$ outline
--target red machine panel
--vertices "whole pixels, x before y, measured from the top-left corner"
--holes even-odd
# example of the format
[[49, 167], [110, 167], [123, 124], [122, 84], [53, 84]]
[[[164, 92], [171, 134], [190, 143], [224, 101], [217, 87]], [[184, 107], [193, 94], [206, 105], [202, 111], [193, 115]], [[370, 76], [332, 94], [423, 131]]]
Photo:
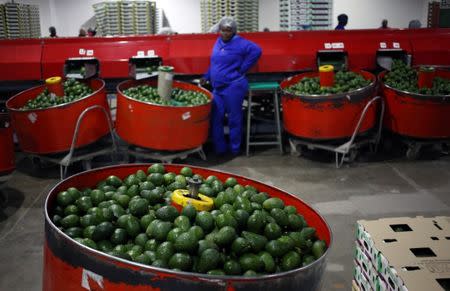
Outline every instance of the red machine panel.
[[[0, 72], [1, 80], [37, 80], [56, 75], [61, 75], [64, 62], [68, 57], [95, 56], [100, 62], [101, 78], [128, 78], [128, 59], [142, 51], [146, 54], [148, 50], [152, 50], [163, 59], [164, 64], [175, 66], [176, 72], [186, 74], [201, 74], [207, 70], [211, 51], [218, 34], [181, 34], [168, 36], [159, 35], [143, 36], [47, 39], [39, 40], [9, 40], [0, 42]], [[327, 50], [344, 50], [348, 56], [349, 69], [375, 69], [377, 50], [382, 49], [402, 49], [413, 56], [413, 64], [427, 64], [450, 65], [450, 29], [429, 29], [407, 30], [398, 29], [386, 30], [372, 29], [374, 30], [268, 32], [244, 33], [241, 34], [261, 46], [263, 54], [253, 71], [266, 73], [303, 71], [316, 68], [317, 52]], [[40, 73], [39, 61], [42, 68], [42, 77]]]
[[128, 62], [130, 57], [135, 56], [141, 51], [147, 54], [149, 50], [153, 50], [155, 54], [161, 57], [165, 60], [168, 56], [168, 45], [167, 36], [155, 36], [147, 37], [135, 36], [137, 37], [89, 38], [68, 38], [52, 39], [46, 40], [43, 48], [42, 65], [43, 78], [59, 75], [63, 74], [63, 66], [66, 59], [73, 57], [94, 57], [98, 59], [100, 63], [100, 77], [105, 78], [127, 78], [129, 73]]
[[441, 65], [450, 66], [450, 29], [428, 29], [424, 30], [421, 29], [417, 30], [408, 30], [403, 32], [408, 35], [413, 49], [412, 53], [413, 57], [413, 65], [419, 65], [423, 64], [432, 65]]
[[166, 59], [162, 58], [164, 63], [175, 67], [176, 73], [195, 74], [200, 74], [205, 73], [209, 65], [209, 60], [212, 48], [218, 36], [215, 34], [192, 34], [190, 35], [175, 35], [170, 37], [170, 44], [168, 47], [168, 55]]
[[41, 66], [42, 40], [37, 39], [22, 40], [0, 40], [0, 81], [21, 80], [41, 80]]

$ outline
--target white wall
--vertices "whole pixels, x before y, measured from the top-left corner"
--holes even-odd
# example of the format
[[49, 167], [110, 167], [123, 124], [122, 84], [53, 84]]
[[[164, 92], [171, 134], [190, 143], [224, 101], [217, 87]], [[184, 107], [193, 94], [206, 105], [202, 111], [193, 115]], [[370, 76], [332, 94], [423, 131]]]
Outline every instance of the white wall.
[[417, 19], [421, 21], [422, 27], [426, 26], [426, 17], [428, 0], [345, 0], [334, 0], [333, 5], [333, 17], [334, 23], [333, 27], [337, 26], [337, 15], [344, 13], [348, 15], [349, 21], [345, 29], [353, 29], [376, 28], [380, 27], [382, 19], [387, 19], [389, 27], [396, 28], [407, 28], [410, 20]]
[[200, 0], [157, 0], [156, 2], [158, 7], [162, 8], [173, 30], [179, 33], [200, 33], [201, 31]]
[[[379, 28], [382, 19], [388, 19], [390, 28], [406, 28], [411, 19], [419, 19], [424, 27], [426, 26], [427, 4], [430, 0], [333, 0], [333, 28], [337, 23], [336, 18], [338, 14], [345, 13], [350, 17], [347, 29]], [[59, 36], [77, 36], [80, 27], [94, 16], [92, 5], [103, 0], [15, 0], [19, 3], [39, 4], [40, 8], [42, 36], [48, 36], [48, 27], [54, 25]], [[156, 0], [158, 7], [163, 9], [172, 28], [179, 33], [201, 33], [200, 0]], [[279, 0], [260, 0], [259, 25], [260, 30], [266, 27], [273, 31], [279, 30]], [[7, 1], [1, 0], [2, 4]]]
[[279, 1], [277, 0], [259, 0], [259, 30], [261, 31], [266, 27], [270, 29], [270, 31], [277, 31], [280, 29], [279, 24], [280, 15], [279, 14]]

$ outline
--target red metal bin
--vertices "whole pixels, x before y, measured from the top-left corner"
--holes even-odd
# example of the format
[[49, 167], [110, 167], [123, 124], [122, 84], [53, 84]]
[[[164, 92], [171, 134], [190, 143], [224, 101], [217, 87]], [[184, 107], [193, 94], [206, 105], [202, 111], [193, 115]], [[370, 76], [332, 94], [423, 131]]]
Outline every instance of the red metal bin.
[[[70, 149], [77, 121], [81, 113], [86, 109], [95, 105], [103, 107], [109, 115], [109, 108], [106, 96], [105, 84], [103, 80], [94, 79], [86, 81], [88, 86], [92, 88], [93, 93], [78, 100], [73, 102], [44, 109], [21, 110], [28, 100], [34, 98], [45, 89], [45, 85], [38, 86], [24, 91], [10, 98], [6, 104], [11, 116], [13, 126], [17, 135], [20, 147], [25, 152], [36, 154], [47, 154], [65, 152]], [[109, 130], [108, 121], [104, 114], [101, 110], [92, 110], [87, 113], [80, 126], [76, 146], [77, 148], [93, 143], [108, 133]]]
[[0, 113], [0, 176], [10, 174], [15, 168], [15, 158], [14, 149], [13, 134], [13, 130], [7, 113]]
[[[432, 96], [407, 92], [395, 89], [383, 83], [386, 72], [382, 72], [379, 76], [379, 80], [381, 84], [381, 91], [386, 103], [386, 113], [384, 117], [384, 127], [395, 133], [407, 137], [422, 139], [446, 139], [450, 138], [450, 96]], [[443, 78], [450, 79], [450, 71], [440, 70], [436, 70], [436, 75]]]
[[[318, 77], [318, 72], [304, 73], [291, 77], [281, 83], [280, 86], [283, 91], [282, 96], [283, 120], [283, 124], [286, 131], [296, 137], [313, 140], [330, 140], [351, 137], [363, 110], [366, 105], [376, 93], [376, 77], [369, 73], [364, 71], [355, 71], [360, 74], [367, 80], [371, 80], [370, 85], [348, 93], [329, 95], [294, 95], [283, 90], [292, 85], [297, 83], [305, 77]], [[376, 106], [370, 106], [360, 127], [359, 133], [365, 132], [371, 129], [375, 125], [376, 119]]]
[[[68, 187], [75, 187], [79, 188], [95, 186], [97, 182], [111, 175], [115, 175], [122, 178], [140, 169], [146, 170], [149, 165], [139, 164], [132, 164], [101, 168], [78, 174], [60, 182], [50, 192], [45, 203], [45, 233], [44, 256], [43, 289], [47, 291], [60, 290], [85, 290], [87, 284], [93, 290], [99, 288], [106, 290], [247, 290], [303, 290], [312, 291], [320, 289], [320, 280], [325, 268], [325, 262], [332, 239], [331, 231], [325, 220], [313, 209], [300, 199], [279, 189], [248, 178], [223, 172], [197, 167], [191, 167], [194, 172], [203, 176], [216, 175], [222, 182], [228, 177], [235, 177], [238, 183], [254, 186], [260, 191], [268, 192], [271, 196], [281, 198], [286, 204], [293, 205], [305, 218], [308, 224], [316, 228], [318, 237], [326, 242], [328, 249], [323, 256], [313, 263], [304, 267], [285, 272], [257, 277], [229, 276], [217, 276], [188, 272], [177, 271], [149, 266], [117, 258], [86, 247], [73, 240], [54, 225], [49, 216], [50, 212], [55, 206], [57, 194]], [[164, 165], [167, 171], [179, 172], [183, 165]]]
[[[138, 101], [127, 96], [122, 92], [128, 88], [140, 85], [145, 85], [156, 86], [156, 80], [140, 81], [134, 81], [125, 81], [118, 85], [117, 90], [117, 106], [116, 129], [119, 136], [127, 142], [133, 145], [156, 150], [173, 151], [193, 149], [202, 145], [207, 140], [210, 120], [211, 102], [197, 106], [167, 106]], [[205, 94], [212, 100], [212, 94], [208, 91], [200, 87], [186, 83], [174, 81], [173, 88], [200, 92]]]

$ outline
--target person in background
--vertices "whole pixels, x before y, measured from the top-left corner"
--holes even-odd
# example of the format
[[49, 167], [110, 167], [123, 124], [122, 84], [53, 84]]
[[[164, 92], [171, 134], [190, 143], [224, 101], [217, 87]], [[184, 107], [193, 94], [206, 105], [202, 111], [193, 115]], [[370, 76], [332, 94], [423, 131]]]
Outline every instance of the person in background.
[[345, 14], [341, 14], [337, 16], [338, 24], [335, 28], [335, 30], [345, 30], [345, 26], [347, 25], [348, 21], [348, 16]]
[[[248, 92], [248, 82], [245, 75], [249, 70], [258, 60], [261, 55], [261, 48], [254, 43], [237, 35], [237, 26], [235, 20], [230, 17], [223, 17], [219, 23], [219, 27], [220, 35], [214, 45], [211, 56], [209, 69], [200, 81], [203, 86], [208, 81], [212, 84], [213, 90], [211, 129], [214, 150], [217, 155], [222, 155], [229, 152], [233, 155], [238, 155], [240, 151], [242, 135], [242, 126], [243, 119], [242, 106], [244, 98]], [[229, 145], [225, 140], [223, 122], [226, 113], [228, 117], [228, 124], [230, 132], [230, 140]]]
[[94, 28], [90, 28], [92, 27], [88, 28], [88, 36], [90, 37], [94, 37], [96, 34], [96, 29]]
[[86, 30], [84, 28], [80, 28], [78, 37], [86, 37], [87, 33], [86, 35]]
[[266, 27], [263, 29], [263, 32], [270, 32], [270, 29]]
[[416, 20], [411, 20], [409, 23], [408, 28], [411, 29], [417, 29], [421, 28], [421, 22], [419, 20], [415, 19]]
[[171, 35], [178, 34], [170, 27], [163, 27], [159, 30], [158, 35]]
[[50, 37], [57, 37], [56, 28], [54, 26], [50, 26], [49, 29]]
[[381, 24], [380, 29], [389, 29], [388, 25], [388, 21], [387, 19], [383, 19]]

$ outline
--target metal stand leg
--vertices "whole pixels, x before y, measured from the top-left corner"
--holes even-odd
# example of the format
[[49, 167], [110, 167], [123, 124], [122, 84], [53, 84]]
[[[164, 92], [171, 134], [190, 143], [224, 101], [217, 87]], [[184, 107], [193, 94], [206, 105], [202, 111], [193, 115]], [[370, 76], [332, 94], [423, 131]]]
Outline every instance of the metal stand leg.
[[205, 161], [207, 160], [207, 159], [202, 147], [201, 148], [198, 152], [201, 159]]
[[[384, 112], [384, 102], [380, 96], [376, 96], [367, 103], [362, 112], [352, 135], [351, 139], [347, 142], [336, 148], [336, 167], [339, 168], [341, 167], [345, 159], [347, 159], [347, 155], [350, 151], [353, 146], [354, 141], [359, 132], [361, 126], [367, 112], [370, 107], [375, 101], [380, 100], [382, 101], [382, 111], [380, 116], [383, 116]], [[381, 125], [380, 123], [375, 141], [376, 145], [375, 147], [377, 149], [381, 134]], [[342, 157], [339, 162], [338, 153], [342, 154]], [[379, 122], [382, 123], [382, 120]]]
[[253, 91], [249, 90], [247, 112], [247, 121], [246, 140], [246, 156], [249, 156], [250, 138], [251, 130], [251, 116], [252, 98], [252, 92]]
[[110, 117], [105, 108], [99, 105], [96, 105], [89, 107], [84, 110], [83, 111], [78, 118], [72, 140], [72, 142], [69, 153], [61, 160], [60, 165], [60, 169], [61, 179], [64, 179], [67, 173], [67, 170], [71, 162], [78, 136], [79, 128], [83, 119], [88, 112], [92, 110], [100, 110], [103, 112], [106, 119], [108, 123], [110, 133], [113, 145], [113, 150], [114, 156], [117, 152], [118, 147], [113, 131], [113, 125]]
[[280, 154], [283, 154], [282, 135], [281, 131], [280, 118], [279, 102], [277, 90], [274, 93], [274, 112], [277, 129], [277, 141], [279, 144]]
[[[301, 155], [301, 148], [298, 152], [297, 145], [303, 145], [307, 146], [312, 149], [317, 148], [333, 152], [335, 152], [335, 162], [336, 168], [340, 168], [345, 161], [352, 162], [356, 158], [357, 154], [357, 148], [364, 144], [369, 144], [374, 143], [375, 150], [377, 149], [381, 136], [382, 122], [384, 114], [385, 107], [384, 100], [380, 96], [376, 96], [369, 101], [365, 106], [362, 112], [351, 137], [349, 141], [341, 145], [336, 147], [328, 145], [301, 140], [295, 140], [291, 138], [289, 140], [291, 151], [291, 155], [296, 156]], [[374, 138], [368, 138], [361, 141], [355, 142], [356, 137], [364, 120], [368, 110], [377, 100], [381, 100], [381, 106], [382, 106], [379, 118], [379, 123], [377, 132]]]

